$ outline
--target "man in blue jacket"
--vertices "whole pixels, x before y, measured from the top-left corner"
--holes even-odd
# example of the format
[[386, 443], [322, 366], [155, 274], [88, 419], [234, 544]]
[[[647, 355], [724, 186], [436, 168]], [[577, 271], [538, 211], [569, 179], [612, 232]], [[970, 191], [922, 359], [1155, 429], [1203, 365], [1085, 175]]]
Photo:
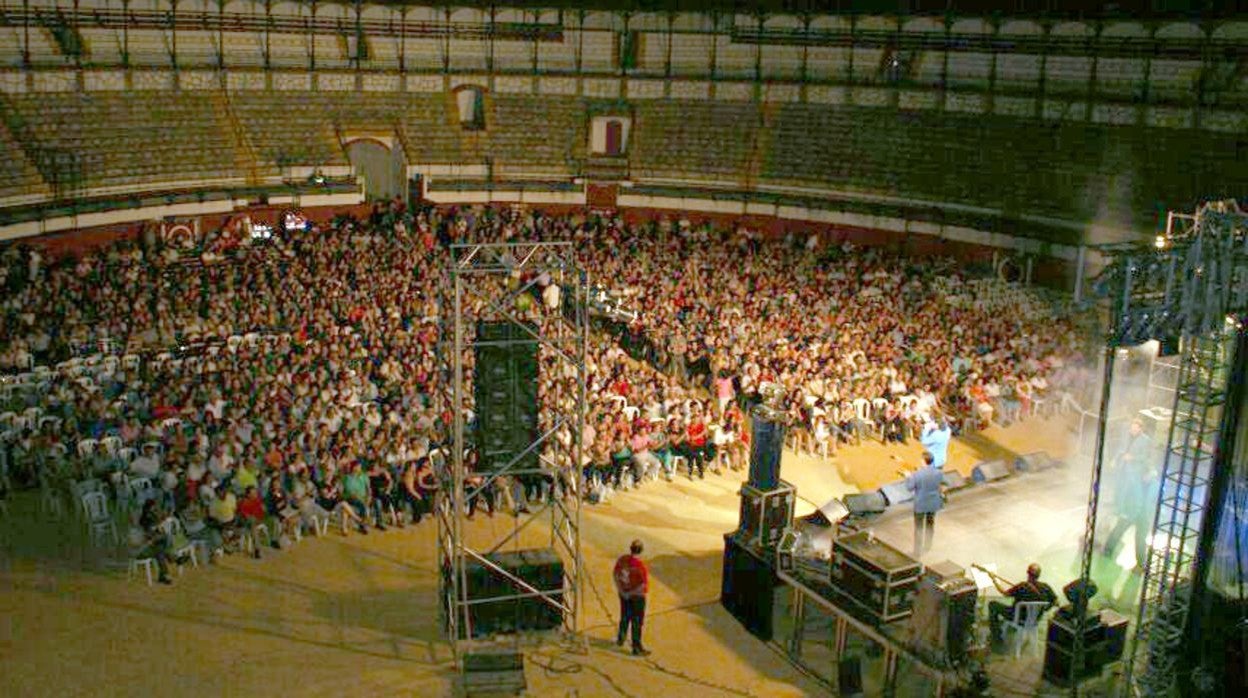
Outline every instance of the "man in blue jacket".
[[942, 469], [946, 462], [949, 443], [952, 437], [952, 431], [949, 425], [942, 417], [937, 420], [930, 420], [925, 424], [921, 434], [920, 441], [926, 452], [932, 455], [932, 468]]
[[931, 548], [934, 532], [935, 514], [943, 508], [942, 484], [943, 474], [941, 469], [933, 466], [933, 455], [929, 452], [924, 454], [924, 466], [908, 476], [905, 481], [907, 488], [914, 493], [913, 503], [914, 521], [914, 557], [918, 559]]

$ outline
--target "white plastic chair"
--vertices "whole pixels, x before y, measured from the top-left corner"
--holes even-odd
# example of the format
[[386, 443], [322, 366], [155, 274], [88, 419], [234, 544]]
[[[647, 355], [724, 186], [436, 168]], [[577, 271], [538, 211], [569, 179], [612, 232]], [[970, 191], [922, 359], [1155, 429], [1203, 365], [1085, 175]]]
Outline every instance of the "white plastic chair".
[[117, 455], [121, 447], [122, 443], [121, 439], [116, 436], [109, 436], [98, 441], [99, 446], [103, 447], [108, 454], [113, 456]]
[[83, 458], [91, 456], [95, 451], [98, 445], [96, 440], [88, 438], [80, 440], [77, 445], [77, 452], [78, 456]]
[[271, 546], [273, 539], [268, 528], [264, 523], [260, 523], [251, 527], [249, 531], [244, 529], [242, 539], [244, 553], [252, 553], [260, 543], [258, 538], [263, 536], [265, 545]]
[[118, 540], [116, 525], [108, 510], [106, 494], [101, 491], [92, 491], [82, 495], [80, 499], [85, 521], [89, 532], [92, 545], [97, 547], [104, 536], [115, 545]]
[[136, 478], [129, 481], [126, 486], [130, 494], [130, 499], [135, 503], [140, 505], [148, 499], [157, 495], [156, 489], [150, 478]]
[[80, 508], [80, 512], [84, 517], [84, 519], [89, 520], [89, 514], [85, 507], [85, 501], [83, 499], [87, 494], [97, 492], [106, 494], [104, 483], [96, 479], [84, 479], [86, 480], [70, 482], [70, 491], [74, 498], [79, 501], [80, 505], [84, 505]]
[[1004, 632], [1013, 634], [1012, 640], [1013, 641], [1015, 659], [1020, 658], [1024, 647], [1035, 642], [1038, 635], [1038, 627], [1040, 619], [1049, 606], [1048, 602], [1040, 601], [1031, 601], [1027, 602], [1018, 602], [1014, 605], [1012, 618], [1004, 623]]
[[[170, 553], [173, 558], [177, 559], [187, 555], [195, 568], [199, 567], [196, 551], [197, 543], [189, 537], [180, 519], [170, 516], [165, 522], [162, 529], [172, 542], [179, 533], [188, 541], [185, 545], [178, 547], [170, 547]], [[182, 574], [181, 565], [178, 565], [179, 574]]]
[[155, 558], [147, 557], [141, 558], [132, 558], [129, 564], [128, 577], [133, 577], [141, 566], [145, 573], [147, 585], [152, 586], [153, 567], [155, 566], [156, 562]]

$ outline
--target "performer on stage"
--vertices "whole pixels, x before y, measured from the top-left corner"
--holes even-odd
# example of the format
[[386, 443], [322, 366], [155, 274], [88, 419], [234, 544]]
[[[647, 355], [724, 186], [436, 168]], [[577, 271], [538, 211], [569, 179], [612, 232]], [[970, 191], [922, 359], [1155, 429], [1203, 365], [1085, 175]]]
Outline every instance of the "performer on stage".
[[905, 481], [906, 487], [914, 493], [913, 507], [914, 519], [914, 557], [917, 559], [931, 548], [934, 535], [934, 524], [936, 513], [943, 508], [943, 474], [941, 470], [933, 466], [933, 457], [931, 453], [924, 453], [925, 466], [908, 475]]
[[1114, 506], [1112, 510], [1116, 515], [1116, 522], [1105, 539], [1105, 553], [1111, 560], [1115, 559], [1123, 536], [1127, 530], [1133, 528], [1137, 569], [1143, 569], [1148, 549], [1147, 541], [1156, 507], [1159, 481], [1156, 454], [1153, 442], [1143, 431], [1143, 422], [1137, 418], [1131, 422], [1128, 437], [1110, 472], [1114, 480]]
[[947, 460], [948, 447], [952, 436], [951, 428], [942, 416], [935, 419], [929, 419], [924, 424], [920, 442], [927, 453], [931, 454], [933, 459], [932, 466], [937, 469], [942, 469]]

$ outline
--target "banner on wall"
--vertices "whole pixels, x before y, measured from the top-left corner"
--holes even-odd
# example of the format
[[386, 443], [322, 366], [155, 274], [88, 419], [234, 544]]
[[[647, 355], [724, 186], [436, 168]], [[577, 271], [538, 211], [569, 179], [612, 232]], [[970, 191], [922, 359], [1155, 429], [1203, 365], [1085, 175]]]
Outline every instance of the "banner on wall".
[[185, 250], [197, 249], [203, 240], [200, 229], [200, 222], [198, 218], [166, 218], [160, 222], [160, 231], [161, 239], [165, 246]]
[[311, 227], [311, 223], [308, 217], [301, 209], [295, 208], [291, 208], [283, 211], [280, 218], [281, 229], [284, 233], [301, 232], [307, 231]]

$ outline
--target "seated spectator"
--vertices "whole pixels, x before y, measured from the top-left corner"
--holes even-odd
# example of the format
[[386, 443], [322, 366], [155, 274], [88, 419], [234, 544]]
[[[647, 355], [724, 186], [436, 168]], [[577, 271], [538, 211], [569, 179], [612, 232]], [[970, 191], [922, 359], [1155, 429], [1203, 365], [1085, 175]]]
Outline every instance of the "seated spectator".
[[144, 502], [138, 521], [141, 534], [142, 546], [136, 554], [137, 558], [154, 558], [159, 569], [159, 582], [168, 585], [173, 583], [169, 575], [170, 547], [170, 539], [168, 533], [168, 515], [154, 498]]
[[[257, 533], [259, 528], [266, 526], [266, 515], [265, 504], [257, 486], [250, 486], [245, 490], [243, 499], [238, 502], [237, 511], [238, 522], [244, 536], [249, 537], [254, 559], [261, 559], [261, 552]], [[276, 541], [271, 542], [276, 548]]]
[[276, 547], [281, 547], [282, 539], [288, 541], [287, 545], [295, 539], [297, 529], [300, 524], [299, 517], [299, 512], [293, 505], [284, 488], [280, 477], [270, 478], [265, 505], [268, 518], [278, 524], [281, 535], [274, 542]]

